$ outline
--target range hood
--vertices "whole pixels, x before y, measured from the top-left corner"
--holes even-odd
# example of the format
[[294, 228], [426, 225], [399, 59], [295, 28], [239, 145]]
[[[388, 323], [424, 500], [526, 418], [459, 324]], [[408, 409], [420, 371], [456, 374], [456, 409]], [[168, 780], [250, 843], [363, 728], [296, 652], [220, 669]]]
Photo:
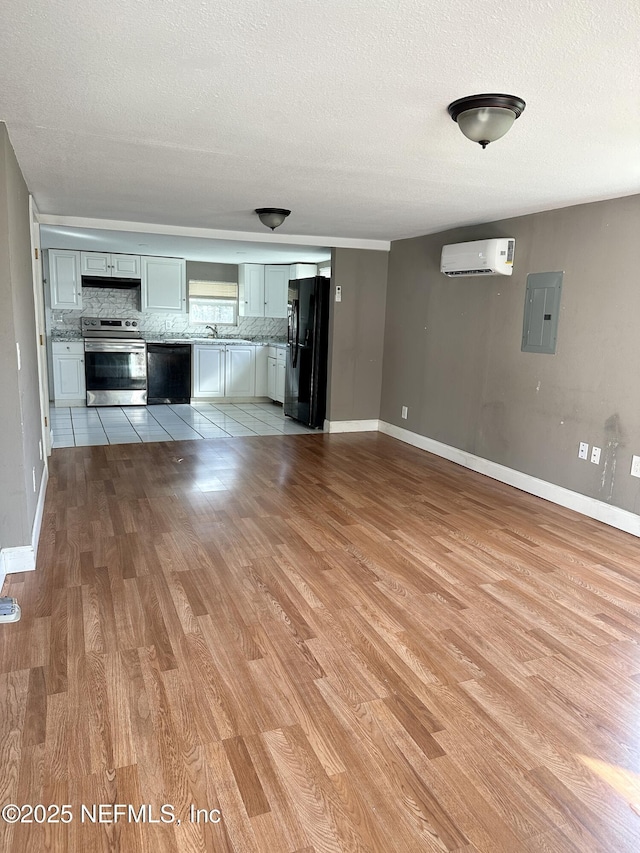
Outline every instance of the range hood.
[[82, 287], [107, 288], [132, 289], [140, 287], [141, 283], [140, 279], [116, 277], [94, 276], [81, 276]]

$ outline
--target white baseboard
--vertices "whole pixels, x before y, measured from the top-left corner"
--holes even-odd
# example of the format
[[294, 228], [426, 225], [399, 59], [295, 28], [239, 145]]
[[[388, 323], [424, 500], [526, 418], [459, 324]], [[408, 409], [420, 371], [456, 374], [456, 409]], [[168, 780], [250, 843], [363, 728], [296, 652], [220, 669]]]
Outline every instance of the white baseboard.
[[33, 547], [29, 545], [4, 548], [0, 553], [0, 574], [11, 574], [26, 571], [31, 571], [35, 569], [35, 553]]
[[35, 570], [39, 539], [42, 525], [44, 505], [48, 478], [48, 467], [45, 463], [42, 476], [32, 531], [32, 545], [10, 547], [0, 550], [0, 590], [6, 575]]
[[579, 513], [636, 536], [640, 538], [640, 515], [625, 510], [510, 468], [383, 421], [379, 421], [379, 431], [404, 442], [524, 491]]
[[82, 408], [86, 407], [86, 396], [85, 398], [71, 399], [72, 400], [62, 399], [54, 399], [53, 404], [54, 408]]
[[271, 398], [266, 396], [240, 397], [201, 397], [190, 397], [190, 404], [199, 403], [209, 403], [214, 405], [227, 404], [235, 404], [240, 405], [244, 404], [265, 403], [272, 403], [275, 405], [280, 401], [276, 401]]
[[48, 466], [45, 459], [45, 463], [41, 480], [40, 487], [32, 531], [32, 548], [34, 552], [34, 569], [35, 567], [35, 559], [37, 556], [38, 547], [42, 524], [46, 492], [48, 480]]
[[370, 420], [357, 420], [331, 421], [325, 420], [324, 425], [324, 431], [331, 433], [358, 432], [367, 431], [379, 431], [379, 422], [376, 418]]

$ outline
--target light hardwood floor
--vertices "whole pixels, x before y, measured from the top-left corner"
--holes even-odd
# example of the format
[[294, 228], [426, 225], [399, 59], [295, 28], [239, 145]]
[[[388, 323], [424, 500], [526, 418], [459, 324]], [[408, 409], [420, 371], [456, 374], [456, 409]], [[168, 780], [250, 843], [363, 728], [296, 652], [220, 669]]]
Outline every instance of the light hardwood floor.
[[[11, 577], [4, 591], [20, 598], [22, 622], [0, 626], [0, 804], [71, 804], [71, 823], [0, 825], [0, 851], [15, 851], [307, 853], [444, 851], [526, 853], [620, 853], [640, 850], [640, 577], [638, 540], [373, 432], [60, 449], [53, 452], [37, 572]], [[150, 805], [146, 816], [159, 821], [162, 804], [172, 805], [181, 825], [110, 820], [94, 825], [80, 807], [100, 804]], [[222, 813], [220, 823], [189, 822], [189, 805]]]

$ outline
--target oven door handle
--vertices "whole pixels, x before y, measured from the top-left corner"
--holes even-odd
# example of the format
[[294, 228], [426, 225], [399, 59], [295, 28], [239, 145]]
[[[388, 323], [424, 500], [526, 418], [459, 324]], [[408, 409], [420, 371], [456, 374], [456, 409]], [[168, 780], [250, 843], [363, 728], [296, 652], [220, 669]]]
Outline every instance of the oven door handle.
[[111, 340], [107, 341], [103, 340], [99, 341], [95, 340], [85, 340], [84, 345], [85, 352], [101, 352], [105, 353], [112, 352], [141, 353], [145, 353], [146, 342], [138, 342]]

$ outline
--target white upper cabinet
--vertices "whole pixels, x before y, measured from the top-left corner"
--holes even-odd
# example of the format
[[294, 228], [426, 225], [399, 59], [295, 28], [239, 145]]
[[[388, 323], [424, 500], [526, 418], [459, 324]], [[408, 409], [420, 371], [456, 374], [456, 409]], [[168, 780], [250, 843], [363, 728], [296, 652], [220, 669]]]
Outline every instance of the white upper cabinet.
[[241, 264], [238, 268], [239, 302], [239, 316], [264, 316], [264, 295], [265, 269], [263, 264]]
[[151, 312], [186, 313], [186, 263], [184, 259], [142, 256], [141, 261], [141, 286], [142, 310]]
[[81, 252], [81, 265], [82, 275], [101, 277], [141, 278], [141, 256], [95, 252]]
[[127, 254], [111, 254], [111, 273], [114, 277], [135, 278], [140, 278], [141, 274], [141, 257]]
[[48, 249], [49, 281], [52, 309], [61, 309], [82, 310], [82, 297], [80, 265], [80, 252], [67, 250]]
[[287, 318], [287, 291], [290, 274], [290, 265], [241, 264], [238, 268], [239, 298], [239, 316], [281, 318]]
[[265, 294], [264, 303], [264, 316], [272, 318], [287, 318], [287, 312], [288, 286], [290, 269], [290, 265], [266, 265], [264, 269], [264, 290]]
[[110, 268], [110, 261], [111, 255], [107, 253], [91, 252], [81, 252], [81, 269], [82, 275], [101, 276], [107, 277], [111, 275]]

